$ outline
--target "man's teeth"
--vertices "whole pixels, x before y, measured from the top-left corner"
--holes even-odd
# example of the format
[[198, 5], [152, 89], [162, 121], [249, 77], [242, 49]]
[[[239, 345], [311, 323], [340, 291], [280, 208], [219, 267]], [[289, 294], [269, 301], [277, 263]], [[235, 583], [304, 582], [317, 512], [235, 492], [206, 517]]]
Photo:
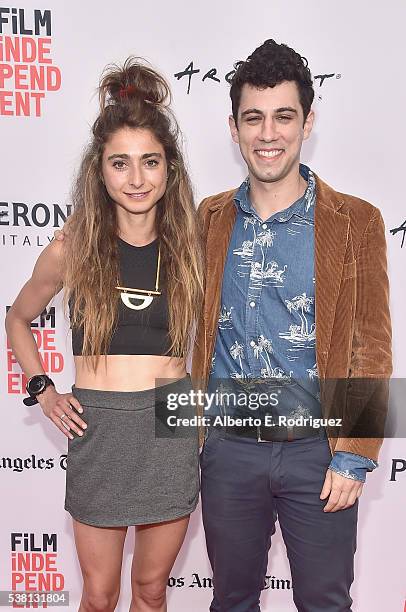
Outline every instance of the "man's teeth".
[[278, 155], [284, 150], [275, 150], [269, 151], [257, 150], [258, 155], [270, 158]]

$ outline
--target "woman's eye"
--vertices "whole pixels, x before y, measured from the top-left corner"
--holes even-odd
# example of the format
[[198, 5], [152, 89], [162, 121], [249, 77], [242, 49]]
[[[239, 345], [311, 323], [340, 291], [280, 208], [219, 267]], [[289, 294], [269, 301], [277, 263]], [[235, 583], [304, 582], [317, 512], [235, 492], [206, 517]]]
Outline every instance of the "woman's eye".
[[124, 161], [120, 160], [117, 160], [113, 162], [113, 167], [117, 169], [121, 170], [125, 168], [125, 164]]
[[156, 167], [158, 165], [158, 161], [154, 159], [150, 159], [146, 161], [147, 168], [148, 167]]

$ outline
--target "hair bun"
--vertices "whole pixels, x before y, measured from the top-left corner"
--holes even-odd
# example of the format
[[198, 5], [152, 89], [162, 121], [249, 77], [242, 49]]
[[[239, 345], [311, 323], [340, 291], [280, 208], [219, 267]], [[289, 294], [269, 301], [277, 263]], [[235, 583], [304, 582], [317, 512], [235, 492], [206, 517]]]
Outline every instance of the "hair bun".
[[99, 86], [99, 96], [101, 111], [107, 106], [111, 104], [124, 104], [129, 101], [135, 101], [147, 103], [158, 106], [167, 107], [170, 103], [170, 89], [165, 79], [158, 73], [143, 59], [132, 56], [126, 59], [122, 66], [114, 64], [109, 65], [104, 69]]

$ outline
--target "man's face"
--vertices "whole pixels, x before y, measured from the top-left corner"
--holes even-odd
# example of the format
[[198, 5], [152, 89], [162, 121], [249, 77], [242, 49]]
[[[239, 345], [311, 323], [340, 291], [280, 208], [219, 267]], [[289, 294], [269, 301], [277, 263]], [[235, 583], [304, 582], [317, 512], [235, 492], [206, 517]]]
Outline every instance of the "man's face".
[[296, 83], [292, 81], [284, 81], [272, 88], [259, 89], [245, 83], [242, 89], [240, 105], [238, 111], [238, 125], [230, 116], [230, 128], [233, 140], [239, 144], [241, 153], [248, 167], [251, 182], [256, 181], [267, 183], [274, 183], [283, 179], [291, 173], [297, 173], [302, 142], [309, 137], [312, 128], [314, 115], [311, 110], [305, 122]]

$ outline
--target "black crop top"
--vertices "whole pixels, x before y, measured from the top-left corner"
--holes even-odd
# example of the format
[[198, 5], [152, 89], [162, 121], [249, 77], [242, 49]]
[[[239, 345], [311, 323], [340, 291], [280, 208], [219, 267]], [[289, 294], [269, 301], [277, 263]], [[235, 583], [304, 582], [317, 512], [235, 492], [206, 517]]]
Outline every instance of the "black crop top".
[[[143, 247], [137, 247], [129, 244], [118, 238], [118, 247], [120, 271], [120, 288], [120, 298], [118, 310], [118, 322], [113, 334], [107, 354], [112, 355], [169, 355], [170, 341], [168, 330], [168, 310], [167, 299], [161, 279], [163, 275], [161, 270], [158, 289], [162, 294], [149, 296], [145, 291], [154, 291], [156, 280], [159, 249], [158, 244], [158, 239]], [[74, 356], [82, 355], [83, 341], [83, 329], [72, 328], [72, 347]], [[144, 293], [134, 294], [131, 289], [145, 290]]]

